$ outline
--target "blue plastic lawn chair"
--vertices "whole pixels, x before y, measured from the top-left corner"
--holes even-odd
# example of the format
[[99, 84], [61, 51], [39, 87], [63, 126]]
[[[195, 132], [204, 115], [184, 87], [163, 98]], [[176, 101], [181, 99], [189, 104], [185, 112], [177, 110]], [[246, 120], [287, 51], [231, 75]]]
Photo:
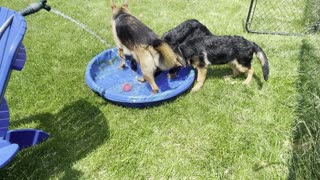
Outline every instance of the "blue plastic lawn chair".
[[[23, 16], [21, 16], [25, 14], [13, 11], [3, 7], [0, 7], [0, 104], [0, 169], [6, 165], [7, 163], [11, 161], [18, 151], [20, 149], [26, 148], [37, 144], [47, 139], [49, 136], [46, 132], [39, 130], [33, 129], [29, 129], [9, 130], [8, 128], [10, 119], [8, 106], [4, 96], [11, 72], [13, 70], [21, 71], [25, 63], [26, 59], [26, 52], [24, 47], [22, 43], [23, 38], [26, 31], [26, 22]], [[29, 15], [32, 10], [28, 9]]]

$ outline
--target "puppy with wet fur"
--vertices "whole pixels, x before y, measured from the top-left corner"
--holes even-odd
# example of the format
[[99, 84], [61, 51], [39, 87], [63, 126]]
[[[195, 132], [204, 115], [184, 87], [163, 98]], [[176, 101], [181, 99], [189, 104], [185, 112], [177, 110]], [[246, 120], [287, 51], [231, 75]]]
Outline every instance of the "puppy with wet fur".
[[255, 43], [244, 38], [239, 36], [216, 36], [212, 35], [208, 36], [197, 37], [184, 42], [180, 44], [175, 50], [182, 57], [187, 61], [187, 64], [192, 65], [197, 71], [197, 81], [191, 91], [194, 92], [199, 90], [203, 85], [206, 78], [208, 66], [213, 65], [227, 64], [233, 69], [233, 74], [225, 77], [236, 77], [242, 73], [247, 73], [247, 79], [242, 83], [247, 84], [251, 82], [253, 75], [254, 71], [252, 65], [253, 56], [255, 53], [261, 64], [264, 80], [267, 81], [269, 76], [269, 65], [267, 57], [262, 48]]
[[[194, 38], [199, 37], [211, 35], [213, 35], [206, 26], [202, 24], [202, 23], [195, 19], [190, 19], [183, 22], [172, 29], [163, 34], [164, 35], [160, 38], [165, 41], [170, 45], [172, 49], [176, 51], [180, 44]], [[169, 78], [174, 78], [179, 70], [180, 70], [180, 67], [176, 67], [169, 70]]]
[[172, 29], [163, 34], [164, 35], [160, 38], [166, 41], [173, 49], [176, 49], [182, 43], [194, 38], [213, 35], [206, 26], [202, 24], [202, 23], [195, 19], [190, 19], [183, 22]]

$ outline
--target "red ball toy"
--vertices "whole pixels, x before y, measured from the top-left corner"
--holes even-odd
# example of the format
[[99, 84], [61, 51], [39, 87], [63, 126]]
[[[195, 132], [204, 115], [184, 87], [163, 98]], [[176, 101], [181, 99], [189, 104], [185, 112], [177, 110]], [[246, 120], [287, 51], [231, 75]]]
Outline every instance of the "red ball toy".
[[129, 83], [125, 83], [124, 85], [123, 83], [122, 89], [125, 93], [126, 92], [130, 91], [132, 87]]

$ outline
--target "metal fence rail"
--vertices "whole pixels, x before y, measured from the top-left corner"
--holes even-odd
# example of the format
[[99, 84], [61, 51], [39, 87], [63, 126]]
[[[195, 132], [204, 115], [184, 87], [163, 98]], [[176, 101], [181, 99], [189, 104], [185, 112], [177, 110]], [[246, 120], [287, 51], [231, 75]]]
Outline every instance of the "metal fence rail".
[[320, 0], [251, 0], [248, 14], [245, 26], [246, 30], [251, 33], [271, 34], [288, 35], [302, 35], [312, 33], [314, 33], [320, 29]]

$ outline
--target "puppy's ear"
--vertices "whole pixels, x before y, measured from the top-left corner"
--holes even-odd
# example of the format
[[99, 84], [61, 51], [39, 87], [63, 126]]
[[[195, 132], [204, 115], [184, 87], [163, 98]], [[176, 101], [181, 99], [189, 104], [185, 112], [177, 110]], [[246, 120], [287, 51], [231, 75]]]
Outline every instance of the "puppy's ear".
[[123, 4], [124, 7], [128, 8], [128, 0], [125, 0]]
[[112, 9], [116, 8], [116, 4], [112, 1], [114, 0], [110, 0], [110, 5]]

